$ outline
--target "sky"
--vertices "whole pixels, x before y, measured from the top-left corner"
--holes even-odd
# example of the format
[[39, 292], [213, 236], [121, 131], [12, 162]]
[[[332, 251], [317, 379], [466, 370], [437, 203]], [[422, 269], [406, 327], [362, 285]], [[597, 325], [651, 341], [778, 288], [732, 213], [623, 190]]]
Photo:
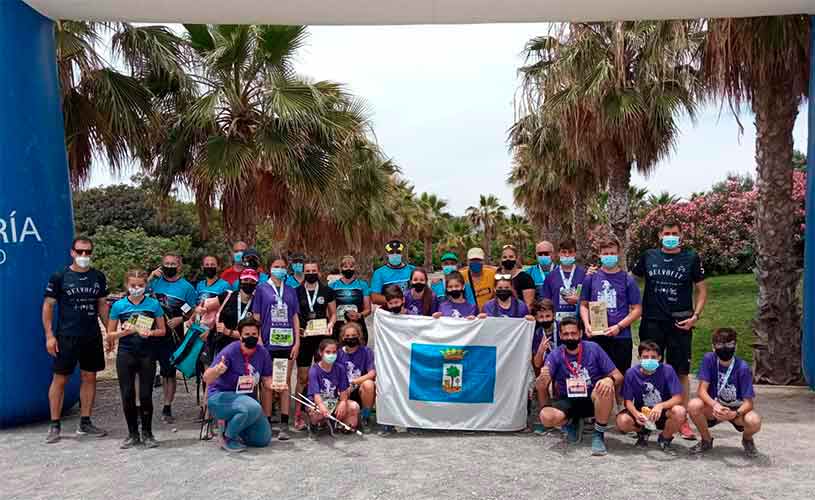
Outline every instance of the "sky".
[[[310, 27], [308, 44], [298, 54], [297, 70], [303, 75], [318, 80], [327, 79], [345, 83], [350, 91], [365, 99], [371, 112], [377, 139], [386, 154], [400, 166], [404, 175], [414, 183], [417, 193], [431, 192], [446, 200], [451, 214], [462, 215], [468, 206], [477, 204], [480, 194], [495, 194], [510, 208], [514, 207], [510, 186], [505, 183], [512, 160], [506, 144], [507, 131], [516, 118], [514, 102], [520, 81], [516, 69], [523, 64], [522, 48], [530, 38], [547, 32], [546, 24], [491, 24], [487, 25]], [[731, 172], [755, 173], [755, 135], [752, 116], [745, 112], [740, 118], [745, 130], [742, 135], [729, 109], [711, 105], [700, 112], [695, 124], [683, 116], [680, 135], [674, 153], [662, 161], [647, 179], [635, 174], [631, 181], [655, 193], [666, 191], [683, 197], [708, 188]], [[101, 166], [94, 171], [90, 184], [95, 186], [126, 181], [133, 172], [115, 178]], [[806, 113], [802, 106], [794, 131], [795, 148], [806, 151]]]

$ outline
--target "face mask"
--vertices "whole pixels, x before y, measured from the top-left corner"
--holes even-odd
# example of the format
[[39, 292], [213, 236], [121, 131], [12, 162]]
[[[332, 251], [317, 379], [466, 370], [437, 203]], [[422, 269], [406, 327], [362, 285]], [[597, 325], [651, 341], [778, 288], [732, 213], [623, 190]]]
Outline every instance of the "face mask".
[[729, 347], [725, 347], [714, 350], [718, 358], [723, 361], [729, 361], [734, 357], [735, 353], [735, 348]]
[[86, 269], [90, 267], [91, 258], [87, 256], [79, 256], [75, 258], [75, 262], [77, 266], [83, 269]]
[[442, 267], [443, 273], [446, 275], [456, 271], [456, 265], [446, 265]]
[[560, 258], [560, 262], [561, 264], [566, 266], [570, 266], [575, 264], [576, 258], [573, 256], [570, 256], [566, 257], [562, 257]]
[[236, 263], [241, 263], [243, 256], [243, 252], [241, 251], [239, 252], [237, 252], [233, 253], [233, 261]]
[[659, 366], [659, 361], [656, 359], [642, 359], [640, 363], [641, 368], [647, 372], [651, 373], [657, 370]]
[[296, 274], [299, 274], [303, 273], [304, 265], [303, 263], [292, 263], [291, 268], [292, 268], [292, 272]]
[[350, 347], [354, 347], [359, 345], [361, 340], [357, 337], [352, 337], [350, 338], [346, 338], [343, 343], [347, 346]]
[[551, 256], [547, 256], [546, 255], [542, 256], [537, 256], [537, 261], [539, 265], [543, 266], [547, 266], [551, 265], [552, 261]]
[[328, 364], [332, 364], [336, 361], [337, 355], [336, 353], [332, 353], [328, 354], [324, 354], [322, 357], [323, 361], [324, 361]]
[[502, 263], [502, 267], [507, 270], [511, 270], [515, 268], [516, 264], [516, 260], [503, 260]]
[[401, 265], [402, 261], [402, 255], [400, 254], [389, 254], [388, 257], [388, 261], [391, 266], [397, 266]]
[[252, 295], [253, 294], [255, 290], [257, 285], [253, 283], [246, 283], [240, 285], [240, 290], [244, 292], [244, 293], [248, 295]]
[[424, 283], [414, 283], [411, 285], [414, 290], [420, 293], [423, 292], [426, 287], [426, 284]]
[[617, 255], [604, 255], [600, 257], [602, 266], [608, 268], [613, 268], [618, 264], [619, 258]]
[[285, 278], [287, 274], [286, 270], [282, 268], [272, 268], [270, 271], [271, 275], [278, 279], [279, 280], [281, 280]]
[[495, 292], [497, 297], [501, 300], [504, 301], [508, 299], [512, 296], [512, 291], [503, 289], [502, 290], [498, 290]]
[[469, 262], [469, 267], [472, 272], [477, 274], [482, 272], [483, 267], [483, 263], [479, 262]]
[[347, 279], [351, 279], [354, 275], [355, 274], [355, 270], [351, 269], [341, 270], [342, 275]]
[[176, 276], [178, 272], [178, 271], [177, 267], [174, 267], [162, 266], [162, 273], [164, 277], [168, 278], [172, 278]]
[[566, 347], [569, 350], [574, 350], [578, 348], [579, 344], [579, 339], [563, 339], [562, 342]]
[[211, 267], [207, 267], [203, 268], [204, 275], [209, 279], [214, 278], [217, 272], [217, 268]]
[[396, 314], [398, 314], [400, 313], [402, 309], [402, 305], [394, 307], [386, 306], [385, 305], [384, 309], [389, 312]]
[[460, 299], [463, 295], [463, 290], [449, 290], [445, 293], [447, 293], [447, 295], [454, 299]]
[[547, 321], [539, 321], [537, 322], [537, 326], [545, 329], [549, 329], [553, 324], [554, 322], [553, 320], [549, 320]]
[[130, 296], [137, 297], [142, 296], [145, 292], [145, 288], [141, 287], [131, 287], [133, 288], [128, 288], [128, 292]]
[[670, 249], [674, 249], [678, 247], [680, 242], [679, 236], [670, 235], [662, 237], [662, 244], [664, 248]]
[[304, 279], [307, 283], [312, 284], [316, 283], [319, 279], [318, 274], [314, 273], [308, 273], [304, 275]]
[[255, 348], [257, 346], [258, 342], [258, 337], [252, 336], [248, 336], [246, 337], [242, 337], [241, 341], [246, 348], [251, 349]]

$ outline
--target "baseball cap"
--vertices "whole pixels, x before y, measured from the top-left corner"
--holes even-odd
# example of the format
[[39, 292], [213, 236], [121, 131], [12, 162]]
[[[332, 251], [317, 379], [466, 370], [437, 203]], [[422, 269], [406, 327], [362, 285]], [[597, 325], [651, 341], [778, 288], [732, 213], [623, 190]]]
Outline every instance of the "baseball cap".
[[451, 260], [458, 262], [458, 258], [456, 254], [452, 252], [447, 252], [441, 256], [440, 261]]
[[391, 240], [384, 245], [385, 249], [387, 253], [402, 253], [405, 247], [403, 242], [399, 240]]
[[242, 258], [245, 259], [248, 257], [254, 257], [260, 260], [260, 256], [257, 250], [253, 248], [250, 248], [243, 252], [243, 254]]
[[247, 268], [242, 271], [240, 275], [239, 280], [244, 280], [249, 279], [258, 282], [259, 280], [259, 276], [257, 272], [253, 269]]
[[485, 258], [485, 254], [483, 250], [481, 248], [475, 247], [470, 249], [469, 249], [467, 253], [467, 259], [470, 260], [475, 259], [479, 259], [483, 260]]

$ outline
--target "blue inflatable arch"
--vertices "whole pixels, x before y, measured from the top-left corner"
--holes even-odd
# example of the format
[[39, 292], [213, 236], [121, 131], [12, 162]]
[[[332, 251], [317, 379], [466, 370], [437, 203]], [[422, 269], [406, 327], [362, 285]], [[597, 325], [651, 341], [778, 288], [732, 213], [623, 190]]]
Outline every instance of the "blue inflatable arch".
[[[73, 221], [56, 66], [53, 19], [123, 20], [153, 22], [309, 24], [427, 24], [501, 22], [530, 22], [568, 20], [647, 19], [776, 15], [802, 13], [815, 14], [815, 2], [808, 0], [605, 0], [411, 0], [243, 0], [237, 3], [220, 0], [27, 0], [0, 0], [0, 167], [3, 171], [0, 186], [0, 428], [48, 418], [47, 390], [51, 380], [50, 359], [45, 351], [40, 316], [42, 293], [47, 279], [52, 272], [68, 263], [68, 252], [73, 230]], [[809, 383], [815, 387], [815, 230], [806, 233], [804, 366]], [[815, 172], [815, 99], [809, 99], [809, 173]], [[808, 175], [807, 218], [815, 222], [815, 175]], [[78, 400], [78, 380], [76, 376], [66, 391], [66, 409]], [[815, 96], [815, 77], [810, 78], [810, 96]], [[812, 70], [815, 75], [815, 41], [813, 37]], [[812, 33], [815, 38], [815, 16]]]

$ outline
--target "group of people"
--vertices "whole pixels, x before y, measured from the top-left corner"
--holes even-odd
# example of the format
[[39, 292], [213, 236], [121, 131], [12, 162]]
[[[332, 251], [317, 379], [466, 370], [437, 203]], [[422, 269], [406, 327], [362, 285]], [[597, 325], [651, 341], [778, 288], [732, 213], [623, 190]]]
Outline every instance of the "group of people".
[[[201, 324], [207, 355], [200, 372], [207, 391], [207, 412], [223, 426], [223, 448], [241, 452], [248, 446], [265, 446], [273, 437], [271, 418], [274, 402], [279, 403], [280, 419], [277, 439], [289, 439], [290, 395], [295, 400], [292, 427], [297, 431], [333, 420], [367, 432], [376, 399], [376, 370], [365, 321], [375, 305], [391, 313], [476, 320], [491, 317], [523, 318], [536, 324], [529, 361], [536, 373], [535, 392], [543, 428], [562, 428], [569, 442], [579, 441], [586, 419], [593, 419], [592, 453], [603, 456], [607, 451], [604, 436], [613, 418], [619, 431], [636, 433], [639, 446], [647, 446], [649, 433], [659, 431], [658, 446], [669, 451], [675, 434], [696, 440], [687, 418], [693, 421], [702, 438], [690, 451], [699, 454], [712, 448], [711, 426], [726, 420], [743, 434], [743, 447], [750, 457], [757, 454], [753, 439], [762, 422], [754, 409], [751, 368], [735, 355], [736, 331], [722, 327], [713, 334], [713, 351], [702, 360], [697, 398], [689, 399], [692, 331], [708, 300], [701, 260], [694, 251], [682, 247], [679, 224], [666, 220], [660, 231], [660, 247], [645, 252], [631, 271], [646, 281], [643, 297], [635, 279], [621, 267], [620, 245], [612, 236], [597, 244], [598, 262], [577, 263], [575, 241], [560, 241], [557, 252], [549, 241], [537, 243], [535, 265], [523, 269], [515, 246], [502, 247], [500, 267], [489, 266], [482, 248], [469, 249], [464, 266], [453, 251], [442, 254], [440, 277], [407, 262], [405, 242], [395, 239], [385, 244], [385, 263], [374, 271], [369, 284], [359, 275], [353, 255], [341, 258], [339, 274], [327, 283], [316, 260], [300, 254], [272, 255], [264, 263], [257, 251], [238, 241], [233, 245], [230, 265], [220, 273], [218, 257], [204, 257], [201, 277], [194, 286], [183, 277], [179, 255], [164, 255], [161, 267], [149, 273], [135, 268], [125, 274], [126, 295], [107, 308], [108, 289], [104, 274], [91, 267], [92, 241], [78, 237], [71, 246], [72, 264], [50, 278], [43, 308], [46, 347], [54, 359], [54, 377], [49, 393], [52, 420], [46, 442], [59, 441], [64, 385], [78, 363], [82, 377], [80, 434], [105, 436], [91, 421], [96, 375], [105, 365], [103, 341], [96, 318], [103, 319], [109, 351], [118, 343], [116, 366], [129, 435], [121, 447], [159, 445], [152, 433], [152, 394], [157, 364], [163, 393], [162, 421], [171, 423], [177, 373], [170, 358], [191, 323]], [[640, 323], [639, 364], [632, 366], [632, 324]], [[58, 323], [53, 320], [55, 303], [60, 305]], [[296, 372], [295, 391], [288, 384]]]

